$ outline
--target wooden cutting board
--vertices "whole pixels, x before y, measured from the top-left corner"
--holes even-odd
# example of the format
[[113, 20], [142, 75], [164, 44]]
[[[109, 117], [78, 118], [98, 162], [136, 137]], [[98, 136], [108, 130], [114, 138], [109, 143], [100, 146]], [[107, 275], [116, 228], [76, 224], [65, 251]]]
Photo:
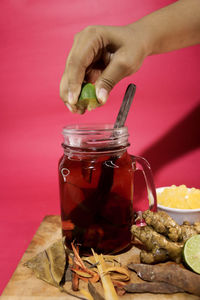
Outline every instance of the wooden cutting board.
[[[15, 271], [12, 277], [3, 292], [0, 300], [69, 300], [75, 300], [78, 298], [62, 293], [56, 288], [36, 278], [31, 269], [27, 268], [23, 264], [38, 253], [42, 251], [52, 244], [55, 240], [61, 238], [61, 222], [59, 216], [46, 216], [43, 220], [39, 227], [28, 248], [24, 254]], [[144, 293], [146, 294], [126, 294], [119, 299], [122, 300], [156, 300], [160, 299], [165, 300], [195, 300], [200, 299], [200, 297], [192, 295], [185, 293], [180, 293], [167, 295]], [[126, 255], [130, 255], [130, 251], [126, 254], [122, 254], [121, 261], [123, 261]]]

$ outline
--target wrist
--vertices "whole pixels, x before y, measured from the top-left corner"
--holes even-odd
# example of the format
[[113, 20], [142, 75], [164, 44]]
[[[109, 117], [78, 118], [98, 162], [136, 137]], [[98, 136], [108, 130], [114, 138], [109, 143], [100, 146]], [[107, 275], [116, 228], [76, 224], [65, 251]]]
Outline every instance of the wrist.
[[141, 45], [144, 53], [145, 58], [146, 57], [153, 54], [154, 52], [154, 47], [155, 33], [151, 32], [151, 28], [150, 28], [149, 24], [146, 23], [145, 20], [141, 19], [131, 24], [127, 25], [131, 30], [132, 32], [132, 34], [135, 38]]

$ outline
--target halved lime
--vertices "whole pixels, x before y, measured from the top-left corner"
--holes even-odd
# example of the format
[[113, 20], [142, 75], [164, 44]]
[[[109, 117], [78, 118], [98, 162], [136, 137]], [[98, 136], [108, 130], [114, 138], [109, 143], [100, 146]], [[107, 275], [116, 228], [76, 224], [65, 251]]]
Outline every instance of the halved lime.
[[183, 256], [186, 263], [193, 271], [199, 274], [200, 274], [200, 234], [198, 234], [193, 236], [187, 240], [184, 246], [183, 252]]
[[77, 108], [81, 110], [81, 111], [85, 111], [86, 109], [90, 111], [90, 110], [95, 109], [95, 108], [100, 106], [100, 104], [97, 99], [95, 88], [95, 86], [91, 83], [87, 83], [83, 85], [82, 88], [79, 99], [77, 103]]

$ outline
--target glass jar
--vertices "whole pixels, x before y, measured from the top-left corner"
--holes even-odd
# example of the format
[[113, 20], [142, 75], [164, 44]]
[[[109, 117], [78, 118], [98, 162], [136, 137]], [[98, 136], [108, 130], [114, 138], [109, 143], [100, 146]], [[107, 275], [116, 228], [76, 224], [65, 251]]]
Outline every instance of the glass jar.
[[117, 128], [113, 128], [113, 125], [104, 124], [102, 125], [78, 125], [65, 127], [63, 130], [64, 141], [63, 145], [64, 153], [59, 162], [59, 177], [62, 231], [65, 241], [67, 247], [71, 248], [71, 243], [74, 242], [80, 244], [80, 249], [82, 254], [91, 254], [91, 247], [97, 252], [105, 254], [118, 252], [129, 246], [131, 242], [131, 235], [130, 228], [134, 221], [133, 200], [134, 173], [138, 164], [142, 168], [147, 187], [149, 200], [149, 208], [156, 211], [156, 194], [150, 167], [148, 163], [144, 158], [133, 156], [128, 154], [127, 149], [129, 145], [128, 138], [128, 131], [127, 127]]

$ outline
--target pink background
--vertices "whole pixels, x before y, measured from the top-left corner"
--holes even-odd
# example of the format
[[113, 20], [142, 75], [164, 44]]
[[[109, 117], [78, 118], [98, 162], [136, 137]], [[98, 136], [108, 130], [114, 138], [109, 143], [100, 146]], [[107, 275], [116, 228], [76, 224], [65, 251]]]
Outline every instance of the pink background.
[[59, 198], [57, 172], [57, 162], [62, 153], [61, 144], [62, 139], [61, 132], [63, 126], [71, 123], [98, 122], [114, 122], [124, 93], [128, 83], [133, 82], [137, 84], [137, 91], [132, 109], [127, 120], [130, 134], [130, 153], [145, 156], [151, 163], [157, 187], [175, 184], [185, 184], [190, 187], [199, 187], [199, 167], [200, 153], [198, 148], [200, 138], [199, 134], [200, 66], [200, 46], [191, 47], [166, 54], [148, 57], [139, 71], [132, 76], [123, 80], [115, 87], [110, 96], [109, 100], [105, 106], [82, 116], [71, 114], [59, 98], [59, 84], [65, 64], [65, 60], [72, 44], [74, 34], [90, 24], [123, 25], [134, 21], [148, 13], [173, 2], [165, 0], [109, 0], [75, 0], [71, 1], [63, 0], [56, 1], [50, 0], [0, 0], [0, 67], [0, 86], [1, 104], [0, 115], [1, 129], [0, 133], [1, 147], [0, 189], [1, 193], [0, 226], [1, 239], [0, 252], [0, 292], [4, 288], [43, 218], [46, 214], [59, 214]]

